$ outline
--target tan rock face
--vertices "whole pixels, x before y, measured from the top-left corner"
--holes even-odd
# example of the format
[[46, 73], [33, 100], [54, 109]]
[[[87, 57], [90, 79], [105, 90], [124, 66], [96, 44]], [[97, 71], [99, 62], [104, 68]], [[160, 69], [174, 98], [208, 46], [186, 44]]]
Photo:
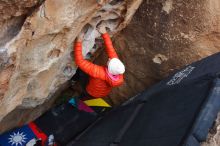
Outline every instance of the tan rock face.
[[26, 17], [32, 13], [32, 9], [33, 10], [40, 5], [43, 1], [44, 0], [15, 0], [11, 1], [3, 0], [1, 1], [0, 2], [0, 17], [1, 15], [0, 22], [0, 27], [1, 25], [0, 32], [0, 46], [2, 47], [5, 43], [11, 39], [18, 33], [24, 22]]
[[[172, 72], [181, 67], [192, 62], [200, 59], [220, 51], [219, 42], [220, 44], [220, 12], [220, 0], [195, 0], [191, 1], [185, 0], [145, 0], [142, 4], [134, 16], [130, 24], [119, 34], [114, 39], [114, 43], [120, 57], [126, 66], [125, 83], [124, 85], [114, 90], [110, 96], [114, 103], [119, 103], [127, 98], [135, 95], [142, 91], [151, 85], [165, 77]], [[97, 62], [103, 62], [103, 55], [101, 55], [100, 59], [97, 59]]]
[[[83, 53], [85, 56], [90, 52], [94, 45], [95, 39], [100, 36], [96, 30], [97, 24], [106, 24], [108, 27], [111, 34], [114, 34], [126, 26], [139, 6], [142, 0], [127, 0], [123, 1], [119, 0], [106, 0], [102, 1], [90, 0], [67, 0], [63, 1], [59, 0], [31, 1], [20, 0], [22, 1], [4, 2], [0, 3], [0, 13], [4, 14], [4, 19], [9, 19], [16, 16], [11, 23], [16, 26], [19, 25], [17, 32], [9, 37], [1, 43], [0, 54], [1, 67], [0, 71], [0, 130], [1, 132], [7, 129], [27, 122], [37, 117], [50, 107], [54, 99], [53, 97], [59, 92], [64, 85], [64, 83], [70, 79], [75, 72], [76, 68], [72, 56], [72, 50], [73, 42], [83, 27], [85, 27], [89, 30], [86, 33], [83, 43]], [[11, 30], [11, 25], [7, 25], [7, 22], [2, 21], [2, 26], [4, 26], [5, 30]], [[8, 8], [16, 11], [6, 12], [5, 7], [6, 3]], [[7, 31], [4, 34], [0, 32], [0, 37], [9, 35]], [[17, 16], [22, 16], [22, 20], [19, 18]], [[30, 9], [28, 8], [33, 6], [37, 6]]]

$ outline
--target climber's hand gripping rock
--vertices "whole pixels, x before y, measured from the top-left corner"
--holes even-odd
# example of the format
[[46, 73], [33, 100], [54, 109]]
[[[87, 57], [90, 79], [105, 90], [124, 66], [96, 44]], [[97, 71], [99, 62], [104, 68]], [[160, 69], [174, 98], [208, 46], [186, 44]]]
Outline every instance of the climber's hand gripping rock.
[[99, 32], [99, 33], [103, 34], [107, 33], [106, 26], [101, 24], [101, 25], [98, 26], [97, 29]]

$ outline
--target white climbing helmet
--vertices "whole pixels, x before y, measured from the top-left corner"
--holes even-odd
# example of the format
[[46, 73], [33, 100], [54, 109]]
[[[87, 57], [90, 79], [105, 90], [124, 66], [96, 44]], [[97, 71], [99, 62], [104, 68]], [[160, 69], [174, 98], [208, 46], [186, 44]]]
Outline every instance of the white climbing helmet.
[[108, 72], [113, 75], [117, 75], [122, 74], [125, 72], [125, 67], [123, 63], [118, 59], [117, 58], [113, 58], [109, 60], [108, 63]]

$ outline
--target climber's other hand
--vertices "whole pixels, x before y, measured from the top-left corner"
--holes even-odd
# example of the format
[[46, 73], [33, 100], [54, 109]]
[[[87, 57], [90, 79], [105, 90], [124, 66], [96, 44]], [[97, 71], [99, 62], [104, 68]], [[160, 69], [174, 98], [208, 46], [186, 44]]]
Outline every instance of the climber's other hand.
[[103, 34], [107, 32], [106, 27], [105, 25], [99, 25], [97, 28], [97, 29], [99, 32], [99, 33]]

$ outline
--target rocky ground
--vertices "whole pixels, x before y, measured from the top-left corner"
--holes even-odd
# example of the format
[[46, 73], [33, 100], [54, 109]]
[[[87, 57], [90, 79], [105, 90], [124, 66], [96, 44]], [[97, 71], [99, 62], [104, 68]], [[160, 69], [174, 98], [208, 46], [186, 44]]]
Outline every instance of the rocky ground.
[[212, 129], [211, 129], [206, 142], [202, 143], [202, 146], [219, 146], [220, 144], [220, 114], [219, 114], [217, 119], [216, 120], [215, 124], [214, 124]]

